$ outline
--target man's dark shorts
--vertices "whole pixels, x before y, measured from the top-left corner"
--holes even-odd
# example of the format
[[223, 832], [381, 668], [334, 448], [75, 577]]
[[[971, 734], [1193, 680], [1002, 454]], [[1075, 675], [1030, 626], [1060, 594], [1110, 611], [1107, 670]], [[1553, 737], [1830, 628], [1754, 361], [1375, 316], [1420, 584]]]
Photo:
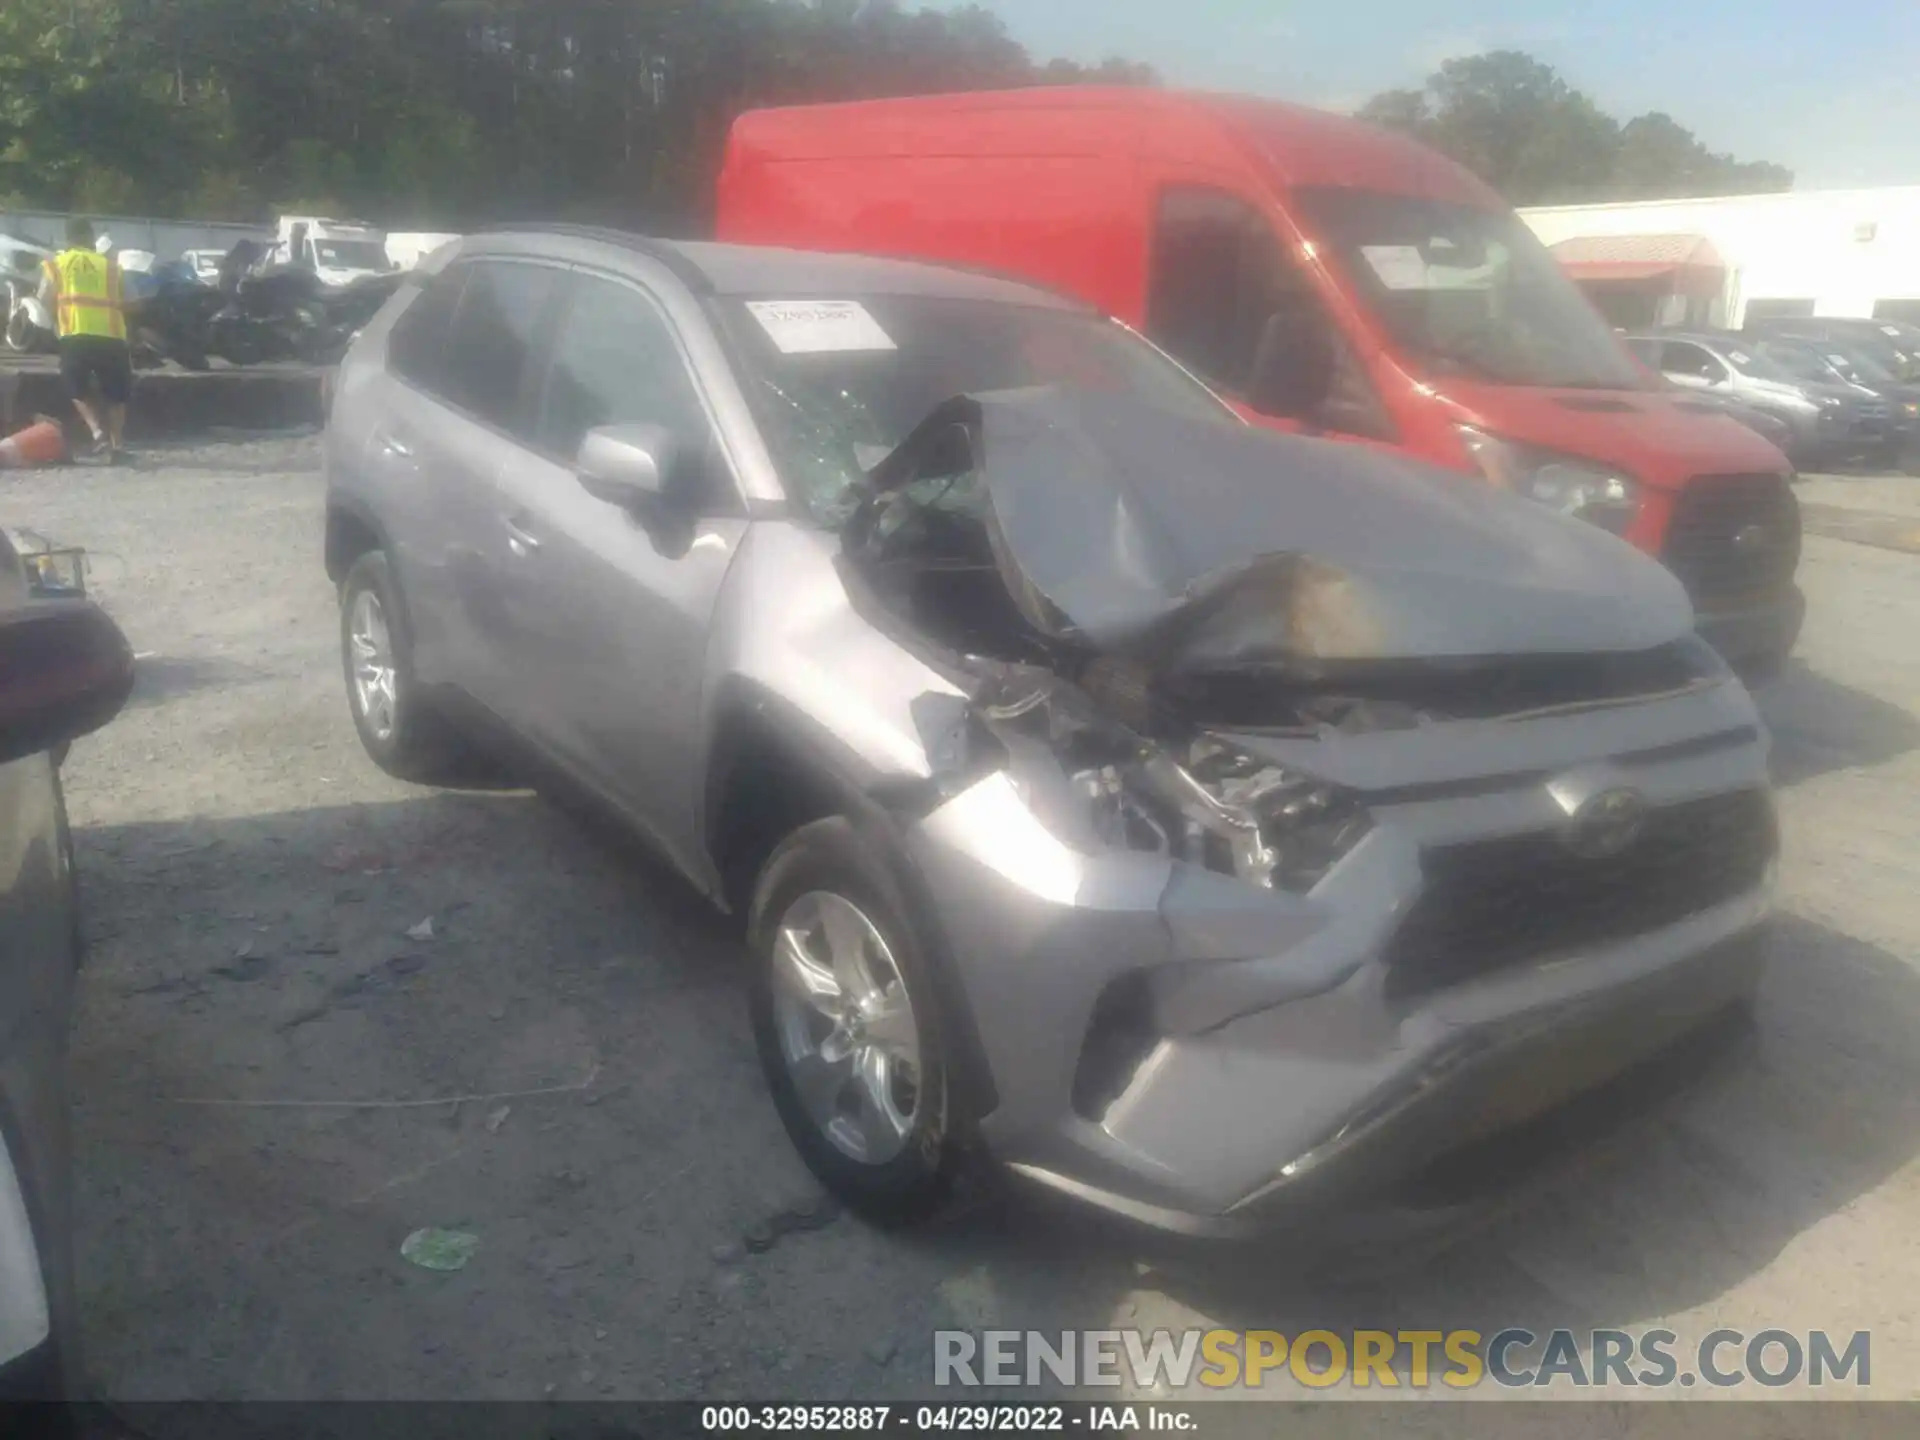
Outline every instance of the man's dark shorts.
[[60, 339], [61, 370], [70, 398], [80, 401], [90, 400], [90, 384], [97, 381], [100, 396], [110, 405], [123, 405], [129, 403], [133, 378], [130, 351], [127, 342], [103, 336], [75, 335]]

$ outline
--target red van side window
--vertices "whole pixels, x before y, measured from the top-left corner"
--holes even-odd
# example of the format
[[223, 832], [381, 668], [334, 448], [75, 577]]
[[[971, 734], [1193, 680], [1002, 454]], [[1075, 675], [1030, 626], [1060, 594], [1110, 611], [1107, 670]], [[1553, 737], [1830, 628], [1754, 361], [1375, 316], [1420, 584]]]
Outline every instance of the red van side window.
[[1148, 309], [1148, 334], [1166, 349], [1225, 392], [1244, 395], [1267, 316], [1274, 312], [1276, 295], [1301, 288], [1305, 281], [1281, 248], [1266, 219], [1255, 208], [1228, 192], [1198, 187], [1169, 187], [1161, 192], [1156, 215]]

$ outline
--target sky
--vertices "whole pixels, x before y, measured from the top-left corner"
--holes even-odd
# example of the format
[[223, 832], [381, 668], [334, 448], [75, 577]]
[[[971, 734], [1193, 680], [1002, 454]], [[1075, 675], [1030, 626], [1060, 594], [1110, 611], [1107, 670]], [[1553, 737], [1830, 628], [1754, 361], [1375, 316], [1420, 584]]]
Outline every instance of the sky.
[[1349, 0], [976, 0], [1003, 18], [1012, 34], [1037, 56], [1091, 62], [1114, 54], [1153, 63], [1169, 84], [1241, 92], [1348, 110], [1385, 88], [1417, 86], [1443, 59], [1494, 49], [1521, 49], [1548, 63], [1616, 118], [1663, 109], [1715, 150], [1788, 165], [1800, 189], [1920, 183], [1920, 0]]

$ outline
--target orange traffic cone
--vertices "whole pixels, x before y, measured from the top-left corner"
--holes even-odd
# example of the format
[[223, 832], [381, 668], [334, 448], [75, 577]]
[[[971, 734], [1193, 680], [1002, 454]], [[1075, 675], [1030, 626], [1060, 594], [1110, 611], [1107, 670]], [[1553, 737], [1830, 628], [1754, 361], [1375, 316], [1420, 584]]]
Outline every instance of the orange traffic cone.
[[0, 468], [21, 468], [59, 463], [66, 455], [64, 433], [59, 423], [41, 415], [32, 425], [0, 441]]

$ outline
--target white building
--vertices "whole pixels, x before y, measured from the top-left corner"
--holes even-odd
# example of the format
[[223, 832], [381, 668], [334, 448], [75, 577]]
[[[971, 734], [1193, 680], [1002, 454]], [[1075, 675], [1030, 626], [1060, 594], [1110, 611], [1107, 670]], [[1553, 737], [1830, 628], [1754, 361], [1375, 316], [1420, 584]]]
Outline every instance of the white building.
[[1534, 208], [1519, 213], [1614, 324], [1632, 328], [1660, 322], [1737, 327], [1763, 315], [1855, 316], [1920, 321], [1920, 186]]

